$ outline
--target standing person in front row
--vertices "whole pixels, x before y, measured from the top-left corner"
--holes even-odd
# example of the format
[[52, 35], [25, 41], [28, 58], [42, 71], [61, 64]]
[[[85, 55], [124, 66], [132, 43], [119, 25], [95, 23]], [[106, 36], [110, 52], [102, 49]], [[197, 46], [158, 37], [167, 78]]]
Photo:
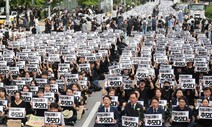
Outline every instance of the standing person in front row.
[[103, 106], [100, 106], [98, 110], [98, 112], [113, 112], [114, 114], [114, 119], [113, 123], [115, 124], [99, 124], [99, 122], [96, 118], [96, 125], [95, 123], [94, 127], [118, 127], [118, 123], [120, 119], [118, 111], [116, 107], [111, 106], [111, 97], [109, 95], [105, 95], [103, 98]]
[[122, 115], [125, 116], [139, 117], [139, 121], [138, 125], [141, 126], [142, 126], [143, 121], [142, 123], [144, 117], [143, 110], [143, 106], [137, 102], [138, 100], [138, 95], [134, 92], [133, 91], [130, 95], [130, 102], [126, 104], [126, 105], [123, 111], [122, 110]]

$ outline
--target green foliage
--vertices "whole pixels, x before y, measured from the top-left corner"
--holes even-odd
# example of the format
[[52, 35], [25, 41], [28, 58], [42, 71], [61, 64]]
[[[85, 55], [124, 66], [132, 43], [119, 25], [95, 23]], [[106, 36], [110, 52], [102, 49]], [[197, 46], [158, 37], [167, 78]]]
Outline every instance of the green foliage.
[[80, 0], [78, 1], [79, 5], [90, 6], [95, 6], [99, 4], [99, 0]]
[[[32, 0], [11, 0], [10, 3], [11, 6], [23, 6], [28, 7], [35, 6], [40, 8], [41, 7], [45, 6], [46, 0], [34, 0], [35, 4], [36, 5], [32, 5]], [[57, 5], [57, 3], [60, 3], [62, 1], [60, 0], [53, 0], [53, 2], [51, 4], [53, 7]]]
[[205, 14], [207, 18], [212, 19], [212, 6], [208, 6], [205, 11]]

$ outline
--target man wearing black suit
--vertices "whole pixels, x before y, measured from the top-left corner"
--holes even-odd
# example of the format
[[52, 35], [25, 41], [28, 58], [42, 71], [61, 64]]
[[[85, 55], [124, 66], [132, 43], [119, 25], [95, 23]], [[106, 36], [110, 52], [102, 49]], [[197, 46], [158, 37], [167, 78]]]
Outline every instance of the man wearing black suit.
[[212, 101], [212, 89], [209, 87], [205, 87], [203, 90], [203, 95], [200, 99], [204, 100], [202, 99], [209, 99], [207, 100]]
[[138, 95], [134, 92], [133, 91], [130, 95], [130, 102], [126, 104], [126, 105], [123, 111], [122, 110], [122, 115], [125, 116], [137, 117], [139, 118], [139, 122], [138, 125], [141, 126], [142, 126], [143, 121], [142, 123], [144, 117], [143, 110], [143, 106], [137, 102], [138, 100]]
[[[165, 112], [163, 108], [160, 106], [159, 105], [159, 99], [157, 97], [153, 97], [150, 103], [151, 103], [151, 106], [146, 110], [146, 114], [162, 114], [162, 124], [163, 122], [162, 127], [164, 127], [165, 116]], [[156, 127], [158, 126], [153, 126]]]
[[95, 123], [94, 127], [118, 127], [118, 123], [120, 119], [120, 118], [117, 108], [111, 106], [111, 97], [108, 95], [107, 95], [103, 97], [103, 106], [100, 106], [98, 110], [98, 112], [113, 112], [114, 114], [114, 119], [113, 123], [115, 124], [98, 124], [99, 121], [96, 119], [96, 125]]

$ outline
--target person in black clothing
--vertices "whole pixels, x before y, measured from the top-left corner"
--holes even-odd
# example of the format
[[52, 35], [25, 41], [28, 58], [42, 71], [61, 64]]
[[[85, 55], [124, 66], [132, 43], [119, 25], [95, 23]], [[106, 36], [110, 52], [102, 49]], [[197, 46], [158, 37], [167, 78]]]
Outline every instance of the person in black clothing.
[[139, 124], [137, 125], [142, 126], [144, 115], [143, 106], [137, 102], [138, 100], [138, 95], [134, 92], [133, 91], [130, 95], [130, 102], [126, 104], [126, 105], [123, 111], [122, 112], [122, 116], [126, 116], [139, 117]]
[[192, 127], [191, 123], [193, 114], [192, 110], [187, 106], [186, 105], [186, 97], [183, 96], [179, 98], [178, 101], [179, 105], [178, 106], [173, 108], [173, 111], [188, 111], [188, 117], [187, 122], [176, 122], [171, 118], [170, 117], [169, 121], [172, 125], [172, 127]]
[[[34, 113], [30, 104], [30, 102], [25, 102], [26, 104], [26, 115], [31, 114], [33, 114]], [[30, 87], [28, 85], [24, 85], [22, 89], [23, 92], [30, 92]]]
[[193, 36], [194, 32], [194, 20], [191, 20], [191, 22], [189, 31]]
[[188, 29], [188, 25], [186, 20], [185, 19], [183, 20], [182, 29], [183, 31], [187, 31]]
[[[71, 117], [67, 118], [65, 118], [65, 124], [68, 125], [74, 125], [74, 124], [77, 120], [77, 112], [79, 109], [79, 103], [76, 98], [75, 96], [74, 99], [74, 104], [71, 106], [66, 106], [62, 107], [64, 112], [66, 110], [73, 112], [73, 115]], [[73, 93], [74, 92], [70, 89], [72, 88], [67, 88], [66, 93], [67, 96], [74, 96]]]
[[99, 71], [99, 67], [97, 67], [95, 62], [90, 62], [90, 76], [94, 90], [99, 91], [102, 89], [102, 88], [99, 83], [98, 81], [100, 78]]
[[[212, 119], [200, 119], [199, 109], [195, 110], [194, 111], [194, 115], [196, 119], [197, 125], [193, 126], [196, 127], [212, 127], [212, 123], [211, 125], [212, 121]], [[206, 99], [203, 99], [201, 104], [200, 107], [209, 107], [209, 100], [205, 98]]]
[[142, 100], [144, 100], [144, 105], [146, 108], [149, 107], [149, 103], [148, 103], [150, 99], [150, 98], [154, 96], [154, 86], [152, 82], [150, 80], [150, 87], [147, 87], [146, 84], [147, 84], [146, 80], [142, 80], [138, 82], [138, 88], [137, 88], [140, 94], [140, 98], [137, 99]]
[[[35, 115], [38, 116], [44, 116], [44, 112], [48, 110], [46, 109], [35, 109]], [[37, 95], [39, 99], [40, 98], [43, 98], [44, 96], [44, 89], [43, 88], [39, 88], [38, 91]]]
[[51, 33], [52, 25], [51, 26], [51, 21], [48, 19], [46, 19], [45, 24], [45, 33]]
[[32, 34], [36, 34], [36, 32], [37, 34], [36, 29], [34, 25], [32, 29], [31, 28]]
[[166, 81], [165, 80], [162, 90], [163, 95], [162, 93], [164, 99], [167, 100], [167, 103], [170, 104], [172, 97], [172, 95], [174, 91], [171, 87], [170, 82]]
[[[17, 93], [16, 91], [14, 95], [15, 99], [15, 100], [11, 102], [11, 107], [18, 108], [25, 108], [25, 112], [26, 110], [26, 104], [21, 98], [21, 92], [17, 91]], [[26, 120], [25, 116], [24, 118], [21, 118], [22, 123], [24, 123], [25, 125]]]

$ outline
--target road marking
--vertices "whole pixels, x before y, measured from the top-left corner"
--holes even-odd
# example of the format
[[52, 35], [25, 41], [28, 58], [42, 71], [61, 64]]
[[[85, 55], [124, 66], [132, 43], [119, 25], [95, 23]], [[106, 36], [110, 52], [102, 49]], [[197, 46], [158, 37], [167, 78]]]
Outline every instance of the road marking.
[[96, 103], [93, 108], [89, 114], [87, 118], [82, 126], [83, 127], [88, 127], [90, 123], [97, 111], [99, 106], [100, 106], [101, 102], [96, 102]]

